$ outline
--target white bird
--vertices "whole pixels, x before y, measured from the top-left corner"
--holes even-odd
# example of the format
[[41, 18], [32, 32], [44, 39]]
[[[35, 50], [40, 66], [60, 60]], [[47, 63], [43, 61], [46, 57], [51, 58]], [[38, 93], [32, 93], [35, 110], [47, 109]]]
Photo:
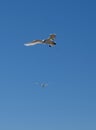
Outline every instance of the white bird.
[[37, 85], [41, 87], [47, 87], [48, 85], [48, 83], [42, 82], [41, 83], [37, 82], [33, 84], [36, 85]]
[[44, 40], [34, 40], [31, 42], [23, 44], [26, 46], [32, 46], [38, 44], [48, 44], [49, 46], [50, 47], [56, 45], [56, 42], [54, 41], [56, 37], [56, 34], [50, 34], [49, 38], [48, 38]]
[[39, 86], [43, 87], [47, 87], [49, 85], [46, 83], [41, 83], [41, 85]]

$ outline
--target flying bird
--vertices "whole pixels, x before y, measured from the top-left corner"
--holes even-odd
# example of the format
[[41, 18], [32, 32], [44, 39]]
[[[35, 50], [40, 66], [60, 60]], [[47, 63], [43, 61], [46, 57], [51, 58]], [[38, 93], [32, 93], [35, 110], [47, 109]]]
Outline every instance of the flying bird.
[[26, 46], [32, 46], [38, 44], [48, 44], [49, 46], [50, 47], [56, 45], [56, 42], [54, 41], [56, 37], [56, 34], [50, 34], [49, 38], [42, 40], [34, 40], [31, 42], [23, 44]]
[[49, 85], [46, 83], [41, 83], [41, 85], [39, 86], [43, 87], [47, 87]]
[[43, 88], [48, 86], [48, 83], [42, 82], [41, 83], [37, 82], [33, 84], [35, 85], [39, 85], [37, 86], [43, 87]]

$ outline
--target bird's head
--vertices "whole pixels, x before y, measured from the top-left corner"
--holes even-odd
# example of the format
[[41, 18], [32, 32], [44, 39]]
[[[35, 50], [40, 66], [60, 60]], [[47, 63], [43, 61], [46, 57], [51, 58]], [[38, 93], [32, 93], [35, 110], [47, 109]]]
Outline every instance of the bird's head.
[[56, 42], [54, 42], [54, 45], [56, 45]]

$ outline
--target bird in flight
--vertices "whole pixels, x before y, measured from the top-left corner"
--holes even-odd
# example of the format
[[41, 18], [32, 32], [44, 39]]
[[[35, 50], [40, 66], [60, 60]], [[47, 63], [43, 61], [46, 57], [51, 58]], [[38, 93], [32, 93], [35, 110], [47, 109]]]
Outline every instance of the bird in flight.
[[26, 46], [32, 46], [38, 44], [48, 44], [49, 46], [50, 47], [56, 45], [56, 42], [54, 41], [56, 37], [56, 34], [50, 34], [49, 38], [42, 40], [34, 40], [31, 42], [23, 44]]
[[37, 86], [43, 87], [43, 88], [48, 86], [48, 83], [42, 82], [41, 83], [37, 82], [33, 84], [35, 85], [39, 85]]

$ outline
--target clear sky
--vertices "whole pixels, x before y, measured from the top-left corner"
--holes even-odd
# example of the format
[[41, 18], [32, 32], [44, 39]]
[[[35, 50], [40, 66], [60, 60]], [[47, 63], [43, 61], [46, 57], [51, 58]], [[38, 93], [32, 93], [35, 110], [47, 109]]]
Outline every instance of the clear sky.
[[[42, 0], [1, 0], [0, 3], [0, 130], [96, 130], [96, 1], [94, 0], [48, 0], [50, 1]], [[37, 45], [30, 47], [25, 47], [23, 43], [29, 42], [36, 39], [40, 39], [47, 38], [50, 33], [56, 33], [57, 35], [56, 39], [57, 45], [51, 48], [46, 45]], [[36, 82], [40, 83], [42, 82], [49, 83], [47, 87], [43, 88], [35, 84]]]

